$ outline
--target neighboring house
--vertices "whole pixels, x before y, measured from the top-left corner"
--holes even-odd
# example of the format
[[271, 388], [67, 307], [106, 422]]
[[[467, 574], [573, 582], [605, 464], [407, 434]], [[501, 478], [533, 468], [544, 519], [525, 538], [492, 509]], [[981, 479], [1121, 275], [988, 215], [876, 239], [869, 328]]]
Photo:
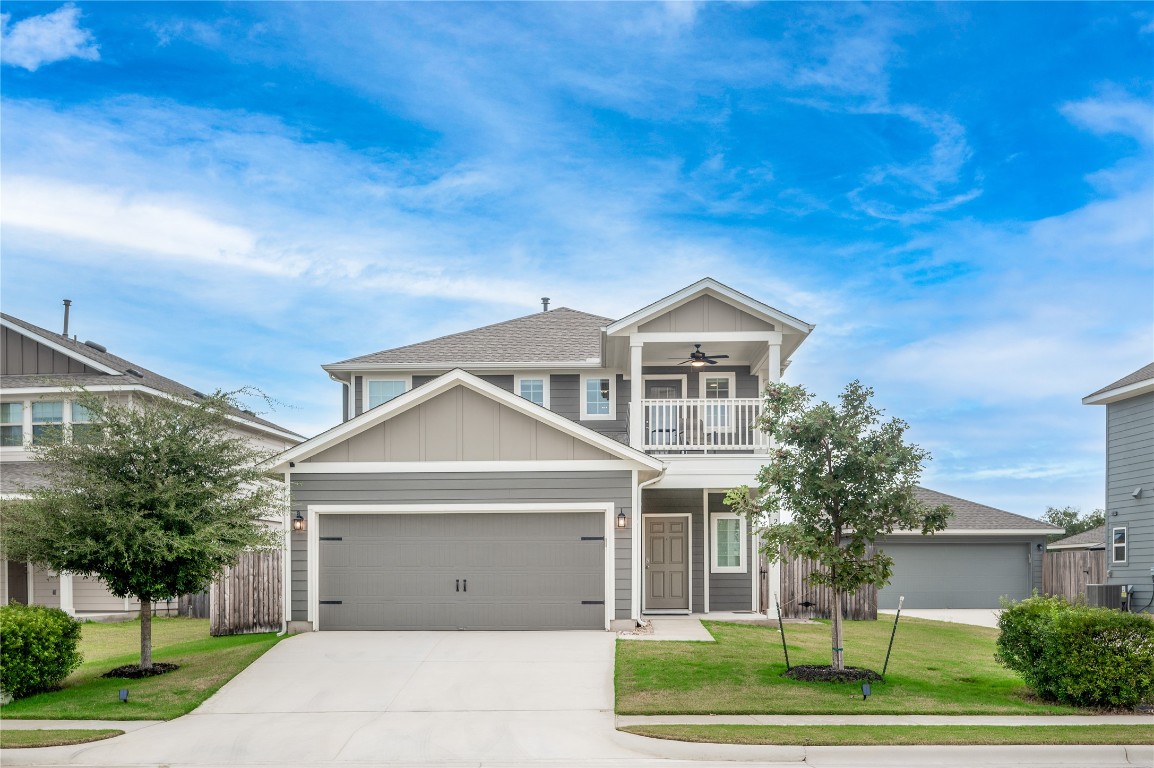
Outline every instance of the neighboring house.
[[1047, 551], [1101, 550], [1105, 550], [1106, 526], [1104, 525], [1052, 542], [1046, 546]]
[[891, 583], [878, 591], [878, 608], [897, 609], [899, 596], [905, 595], [904, 608], [919, 609], [935, 608], [946, 609], [998, 608], [1002, 597], [1023, 600], [1042, 587], [1042, 568], [1046, 537], [1061, 531], [1058, 527], [1027, 517], [927, 489], [918, 487], [916, 495], [927, 506], [947, 505], [953, 513], [946, 529], [931, 536], [922, 536], [920, 531], [897, 532], [878, 539], [877, 545], [895, 560]]
[[[728, 488], [755, 484], [758, 470], [767, 461], [768, 437], [756, 429], [764, 386], [777, 381], [814, 326], [707, 278], [618, 320], [563, 308], [322, 366], [341, 386], [345, 422], [289, 450], [269, 463], [290, 485], [293, 528], [290, 584], [285, 597], [292, 619], [301, 629], [522, 629], [605, 628], [653, 614], [757, 610], [760, 584], [755, 532], [722, 502]], [[965, 581], [949, 586], [954, 593], [981, 582], [984, 592], [1028, 590], [1034, 576], [1034, 549], [1052, 527], [973, 504], [984, 513], [940, 537], [944, 560], [969, 565]], [[997, 556], [1015, 560], [1005, 573], [1012, 586], [986, 586], [981, 573]], [[924, 553], [920, 547], [896, 535], [891, 541], [906, 569]], [[776, 564], [765, 579], [774, 594], [780, 584]], [[971, 557], [949, 547], [965, 542]]]
[[[49, 331], [6, 314], [0, 314], [0, 496], [18, 497], [22, 489], [40, 487], [46, 482], [42, 466], [28, 450], [47, 434], [62, 429], [72, 433], [89, 421], [89, 415], [72, 397], [78, 387], [129, 403], [135, 398], [160, 397], [200, 398], [203, 394], [106, 351], [103, 346]], [[21, 562], [0, 560], [0, 605], [11, 601], [53, 606], [80, 616], [138, 610], [138, 601], [113, 597], [101, 581], [42, 570]], [[266, 451], [280, 451], [302, 441], [303, 437], [248, 412], [238, 411], [234, 417], [236, 432]]]
[[1129, 586], [1131, 610], [1150, 611], [1154, 603], [1154, 469], [1154, 362], [1083, 398], [1083, 404], [1106, 405], [1106, 515], [1105, 532], [1106, 554], [1106, 583]]

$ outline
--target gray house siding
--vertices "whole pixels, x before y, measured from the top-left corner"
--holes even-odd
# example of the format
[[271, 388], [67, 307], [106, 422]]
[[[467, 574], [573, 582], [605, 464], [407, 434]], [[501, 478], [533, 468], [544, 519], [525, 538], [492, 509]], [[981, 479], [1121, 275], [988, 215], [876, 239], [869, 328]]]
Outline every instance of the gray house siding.
[[[626, 471], [562, 472], [343, 474], [296, 474], [291, 477], [291, 502], [293, 513], [306, 514], [309, 504], [503, 503], [613, 502], [613, 516], [623, 510], [628, 518], [632, 514], [632, 472]], [[616, 618], [629, 618], [631, 611], [631, 529], [614, 528], [613, 548], [616, 598], [614, 612]], [[307, 533], [293, 533], [292, 538], [292, 620], [307, 621]]]
[[[751, 609], [753, 584], [749, 568], [757, 567], [757, 559], [754, 555], [754, 545], [755, 537], [747, 519], [746, 554], [747, 570], [743, 573], [710, 573], [710, 594], [709, 607], [711, 611], [746, 611]], [[710, 515], [733, 512], [730, 508], [724, 504], [724, 494], [714, 494], [709, 494], [708, 506]], [[705, 563], [709, 562], [712, 553], [705, 552]]]
[[[1106, 529], [1106, 563], [1108, 583], [1134, 586], [1133, 603], [1135, 610], [1154, 608], [1151, 579], [1154, 562], [1154, 392], [1107, 404]], [[1125, 563], [1113, 563], [1112, 537], [1114, 528], [1126, 528], [1127, 559]], [[1143, 488], [1137, 499], [1133, 495], [1136, 488]]]
[[359, 416], [363, 412], [364, 380], [364, 376], [354, 376], [354, 416]]

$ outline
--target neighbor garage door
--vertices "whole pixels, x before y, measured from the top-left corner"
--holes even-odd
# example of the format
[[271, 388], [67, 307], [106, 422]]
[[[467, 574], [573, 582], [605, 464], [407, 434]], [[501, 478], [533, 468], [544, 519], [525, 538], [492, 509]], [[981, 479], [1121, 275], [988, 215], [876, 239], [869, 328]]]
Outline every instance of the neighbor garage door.
[[915, 543], [887, 543], [881, 547], [895, 560], [891, 584], [879, 591], [878, 606], [883, 609], [897, 609], [899, 595], [905, 595], [904, 608], [935, 609], [998, 608], [1001, 595], [1007, 595], [1014, 599], [1024, 599], [1030, 594], [1028, 545], [1023, 543], [952, 544], [919, 542]]
[[429, 514], [324, 514], [319, 516], [319, 629], [356, 630], [514, 629], [518, 630], [603, 629], [605, 625], [605, 513], [521, 513]]

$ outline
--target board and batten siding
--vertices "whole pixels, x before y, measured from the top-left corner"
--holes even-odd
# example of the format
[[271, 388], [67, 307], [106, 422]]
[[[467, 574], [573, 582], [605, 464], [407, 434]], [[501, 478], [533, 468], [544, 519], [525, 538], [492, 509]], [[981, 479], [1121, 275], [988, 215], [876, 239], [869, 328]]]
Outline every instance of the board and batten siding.
[[[1134, 585], [1134, 608], [1141, 609], [1152, 602], [1151, 570], [1154, 566], [1154, 392], [1107, 404], [1106, 529], [1106, 566], [1108, 583]], [[1112, 534], [1115, 527], [1125, 527], [1127, 539], [1127, 563], [1113, 563]], [[1140, 486], [1142, 491], [1137, 499], [1132, 493]]]
[[[292, 514], [307, 514], [308, 505], [371, 504], [492, 504], [505, 502], [517, 504], [583, 502], [612, 502], [614, 516], [623, 510], [627, 517], [632, 517], [632, 472], [627, 470], [574, 472], [522, 472], [295, 474], [290, 477]], [[612, 549], [615, 578], [615, 618], [628, 619], [631, 613], [631, 528], [615, 528]], [[291, 582], [292, 621], [307, 621], [307, 533], [292, 533]]]
[[0, 329], [0, 347], [3, 351], [0, 355], [0, 375], [66, 374], [71, 373], [99, 373], [94, 369], [74, 358], [52, 349], [23, 334], [5, 327]]

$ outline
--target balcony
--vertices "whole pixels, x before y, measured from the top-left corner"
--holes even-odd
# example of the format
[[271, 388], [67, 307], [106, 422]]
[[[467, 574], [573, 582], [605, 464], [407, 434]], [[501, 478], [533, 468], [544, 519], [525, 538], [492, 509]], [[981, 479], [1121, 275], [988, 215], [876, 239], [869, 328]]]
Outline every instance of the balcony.
[[653, 453], [700, 453], [707, 454], [764, 453], [768, 450], [770, 442], [769, 436], [757, 428], [757, 421], [762, 409], [762, 401], [758, 398], [741, 398], [735, 399], [647, 399], [642, 401], [642, 411], [644, 418], [644, 433], [642, 437], [642, 450]]

